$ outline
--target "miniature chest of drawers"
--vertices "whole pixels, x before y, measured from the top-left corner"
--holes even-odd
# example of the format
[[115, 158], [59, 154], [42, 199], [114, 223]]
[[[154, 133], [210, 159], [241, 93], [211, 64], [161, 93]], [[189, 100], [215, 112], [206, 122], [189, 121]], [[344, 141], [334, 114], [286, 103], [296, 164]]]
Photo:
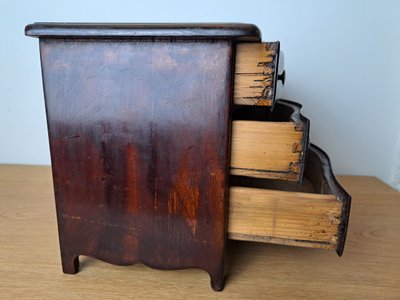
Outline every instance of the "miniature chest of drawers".
[[325, 153], [308, 142], [309, 121], [300, 112], [301, 106], [294, 102], [276, 99], [278, 81], [285, 78], [279, 63], [279, 42], [262, 43], [259, 29], [255, 25], [241, 24], [93, 24], [35, 23], [26, 27], [26, 35], [40, 38], [40, 51], [51, 155], [62, 264], [64, 273], [77, 273], [79, 266], [78, 255], [86, 255], [119, 265], [128, 265], [140, 262], [158, 269], [202, 268], [210, 274], [212, 289], [222, 291], [224, 280], [224, 260], [227, 238], [332, 249], [342, 254], [351, 198], [335, 180]]

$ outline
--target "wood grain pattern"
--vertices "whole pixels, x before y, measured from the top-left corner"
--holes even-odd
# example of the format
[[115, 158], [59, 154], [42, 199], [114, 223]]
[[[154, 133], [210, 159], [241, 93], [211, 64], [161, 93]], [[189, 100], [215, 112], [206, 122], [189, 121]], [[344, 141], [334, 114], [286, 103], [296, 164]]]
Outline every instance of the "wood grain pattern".
[[342, 207], [342, 203], [333, 195], [318, 195], [310, 193], [302, 193], [268, 190], [254, 188], [234, 187], [230, 187], [229, 236], [230, 239], [239, 240], [256, 241], [314, 248], [336, 249], [338, 230], [338, 225], [340, 221]]
[[231, 175], [237, 175], [261, 178], [278, 179], [294, 181], [301, 181], [304, 169], [304, 164], [308, 146], [309, 120], [300, 114], [301, 105], [297, 103], [285, 100], [278, 100], [273, 112], [269, 111], [262, 107], [250, 106], [235, 107], [233, 115], [232, 130], [231, 161]]
[[252, 24], [240, 23], [71, 23], [65, 22], [61, 23], [57, 22], [36, 22], [25, 27], [25, 32], [26, 36], [41, 37], [86, 38], [90, 37], [95, 38], [122, 38], [147, 39], [151, 38], [164, 39], [178, 38], [191, 39], [220, 39], [253, 42], [259, 42], [261, 39], [261, 33], [258, 27]]
[[[256, 121], [234, 121], [232, 127], [232, 147], [231, 174], [236, 175], [250, 176], [270, 178], [271, 177], [278, 177], [283, 176], [278, 172], [298, 174], [298, 167], [299, 154], [302, 150], [301, 147], [302, 131], [296, 130], [296, 125], [289, 123], [260, 122]], [[272, 172], [263, 172], [263, 170]]]
[[[359, 176], [339, 176], [340, 183], [353, 195], [352, 212], [345, 254], [339, 259], [331, 251], [261, 243], [234, 241], [228, 243], [228, 261], [229, 275], [224, 291], [218, 294], [218, 299], [259, 299], [272, 298], [299, 299], [397, 299], [400, 292], [400, 224], [398, 218], [400, 207], [400, 193], [373, 177]], [[174, 271], [164, 271], [151, 269], [141, 264], [125, 267], [116, 266], [84, 256], [80, 257], [82, 271], [73, 276], [63, 274], [60, 269], [60, 260], [51, 171], [50, 166], [0, 165], [0, 299], [121, 299], [131, 295], [140, 299], [207, 299], [215, 297], [215, 293], [208, 288], [207, 274], [201, 270], [193, 269]]]
[[86, 255], [119, 265], [128, 265], [140, 262], [155, 268], [164, 269], [201, 268], [210, 274], [213, 290], [223, 289], [229, 165], [229, 127], [231, 91], [232, 41], [228, 40], [181, 41], [177, 42], [167, 41], [83, 39], [40, 39], [43, 76], [46, 104], [63, 270], [67, 273], [77, 273], [79, 264], [78, 255]]
[[272, 106], [275, 100], [277, 76], [279, 60], [279, 53], [280, 49], [279, 42], [267, 42], [265, 43], [239, 43], [236, 48], [235, 78], [234, 93], [234, 103], [238, 105], [251, 105]]
[[230, 180], [233, 187], [230, 188], [229, 235], [230, 239], [266, 242], [314, 248], [334, 249], [342, 256], [347, 229], [351, 198], [334, 178], [328, 157], [323, 151], [311, 144], [308, 154], [305, 178], [301, 185], [296, 183], [282, 181], [234, 177]]

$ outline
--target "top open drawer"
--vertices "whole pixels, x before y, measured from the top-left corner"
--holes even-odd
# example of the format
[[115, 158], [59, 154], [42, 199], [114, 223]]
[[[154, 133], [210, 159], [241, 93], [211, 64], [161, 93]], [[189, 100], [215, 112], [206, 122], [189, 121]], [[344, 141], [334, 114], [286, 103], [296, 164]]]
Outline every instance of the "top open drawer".
[[277, 89], [282, 85], [277, 81], [282, 80], [284, 83], [283, 61], [280, 49], [279, 42], [267, 42], [265, 43], [238, 43], [236, 50], [235, 77], [234, 94], [234, 103], [238, 105], [248, 105], [273, 106], [278, 93]]

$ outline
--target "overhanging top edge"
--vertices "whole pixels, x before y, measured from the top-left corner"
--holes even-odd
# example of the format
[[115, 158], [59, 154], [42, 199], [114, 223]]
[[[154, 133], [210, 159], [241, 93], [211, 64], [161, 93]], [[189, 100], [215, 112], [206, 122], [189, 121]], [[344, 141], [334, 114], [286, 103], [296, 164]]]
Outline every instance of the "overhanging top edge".
[[122, 37], [133, 38], [151, 37], [160, 38], [200, 38], [223, 39], [229, 39], [251, 41], [261, 41], [261, 33], [258, 27], [252, 24], [238, 23], [45, 23], [41, 22], [27, 25], [25, 28], [25, 35], [35, 37], [64, 37], [91, 38], [96, 37], [105, 38], [124, 38]]

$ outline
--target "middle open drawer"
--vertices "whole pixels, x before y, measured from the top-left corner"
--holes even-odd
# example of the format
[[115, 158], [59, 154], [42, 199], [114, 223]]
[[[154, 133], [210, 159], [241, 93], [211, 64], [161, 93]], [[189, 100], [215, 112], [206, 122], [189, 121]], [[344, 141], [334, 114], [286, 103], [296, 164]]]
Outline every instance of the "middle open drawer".
[[234, 106], [232, 117], [232, 136], [230, 174], [236, 175], [260, 178], [288, 180], [293, 181], [301, 181], [304, 168], [306, 154], [309, 142], [309, 120], [300, 113], [301, 105], [287, 100], [278, 100], [273, 111], [266, 107], [260, 106]]

